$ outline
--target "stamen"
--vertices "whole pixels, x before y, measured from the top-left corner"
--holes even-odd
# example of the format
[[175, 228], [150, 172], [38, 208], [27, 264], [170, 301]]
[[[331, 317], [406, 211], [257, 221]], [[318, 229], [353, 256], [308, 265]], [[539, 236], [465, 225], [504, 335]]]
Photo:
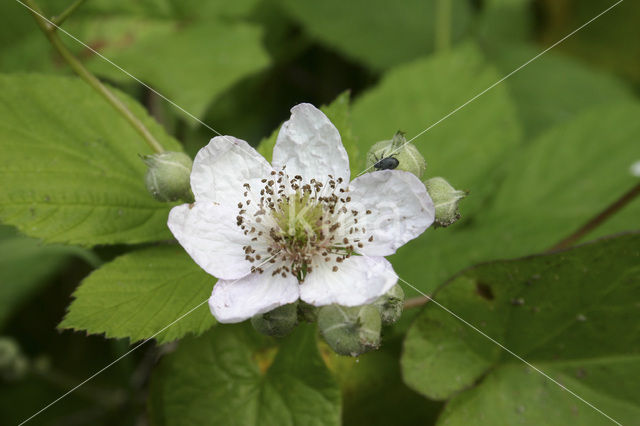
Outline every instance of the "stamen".
[[[243, 184], [245, 201], [238, 203], [237, 224], [256, 246], [255, 249], [249, 245], [243, 247], [246, 258], [251, 264], [268, 256], [267, 262], [275, 267], [271, 271], [272, 276], [295, 276], [301, 283], [319, 262], [329, 263], [333, 271], [338, 271], [338, 266], [354, 252], [356, 246], [362, 249], [363, 245], [357, 237], [353, 242], [346, 235], [353, 235], [360, 230], [352, 225], [357, 222], [358, 210], [350, 210], [344, 205], [351, 201], [351, 196], [337, 196], [346, 192], [344, 188], [338, 188], [336, 184], [343, 184], [343, 179], [330, 176], [322, 182], [315, 178], [305, 181], [301, 175], [289, 176], [283, 170], [270, 172], [272, 179], [266, 178], [260, 179], [261, 187], [253, 189], [249, 183]], [[251, 272], [263, 273], [262, 268], [252, 267]]]

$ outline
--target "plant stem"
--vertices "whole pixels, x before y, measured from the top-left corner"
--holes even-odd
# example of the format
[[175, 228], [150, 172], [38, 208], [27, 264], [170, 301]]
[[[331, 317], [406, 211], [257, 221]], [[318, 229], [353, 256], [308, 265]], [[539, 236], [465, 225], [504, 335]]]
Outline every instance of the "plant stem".
[[[37, 23], [52, 45], [75, 72], [77, 74], [95, 90], [100, 94], [126, 119], [143, 138], [148, 145], [157, 153], [161, 153], [165, 150], [141, 121], [104, 85], [88, 70], [84, 66], [64, 45], [56, 32], [57, 27], [52, 22], [47, 20], [33, 0], [22, 0], [29, 8]], [[65, 13], [68, 15], [72, 5]]]
[[628, 204], [636, 197], [640, 194], [640, 184], [638, 184], [597, 215], [591, 219], [573, 233], [546, 251], [548, 252], [552, 252], [570, 247], [583, 238], [587, 234], [595, 229]]
[[405, 309], [409, 309], [422, 306], [423, 305], [427, 303], [430, 299], [431, 298], [423, 296], [420, 296], [416, 297], [405, 300], [403, 307]]
[[[581, 227], [573, 233], [546, 251], [545, 253], [553, 252], [567, 248], [575, 244], [586, 235], [601, 225], [612, 216], [627, 205], [640, 194], [640, 184], [636, 184], [632, 189], [627, 192], [597, 215], [588, 221]], [[409, 309], [422, 306], [429, 301], [428, 297], [421, 296], [405, 300], [404, 305], [404, 309]]]
[[58, 15], [51, 18], [51, 22], [54, 27], [54, 32], [56, 27], [60, 26], [70, 15], [74, 13], [76, 9], [82, 5], [86, 0], [77, 0], [72, 4], [68, 8]]
[[435, 27], [435, 47], [436, 51], [445, 51], [449, 50], [451, 43], [452, 4], [452, 0], [436, 0]]
[[[82, 397], [103, 407], [112, 408], [126, 400], [126, 391], [119, 389], [109, 390], [97, 387], [93, 385], [86, 385], [76, 391], [77, 395]], [[77, 379], [70, 377], [65, 373], [52, 369], [45, 370], [47, 371], [34, 370], [34, 374], [38, 377], [61, 389], [69, 389], [74, 387], [78, 383]]]
[[67, 246], [67, 249], [70, 249], [72, 254], [73, 254], [82, 260], [91, 267], [95, 269], [99, 268], [104, 262], [98, 255], [91, 250], [80, 247], [71, 246]]

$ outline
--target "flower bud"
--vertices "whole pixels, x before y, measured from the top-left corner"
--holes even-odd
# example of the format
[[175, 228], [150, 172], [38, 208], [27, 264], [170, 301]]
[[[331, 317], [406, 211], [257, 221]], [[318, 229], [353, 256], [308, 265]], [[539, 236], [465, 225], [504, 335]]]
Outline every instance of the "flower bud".
[[298, 322], [298, 310], [297, 303], [287, 304], [265, 313], [256, 315], [251, 318], [251, 323], [255, 330], [262, 334], [278, 337], [282, 337], [290, 333], [296, 326]]
[[379, 311], [383, 325], [390, 325], [396, 322], [401, 316], [403, 309], [403, 305], [405, 296], [403, 291], [399, 284], [397, 284], [386, 293], [377, 299], [373, 304]]
[[298, 306], [298, 321], [304, 321], [309, 323], [313, 323], [317, 321], [318, 313], [318, 307], [314, 306], [303, 301], [299, 301]]
[[467, 191], [455, 190], [443, 177], [434, 177], [424, 182], [427, 190], [435, 205], [435, 226], [446, 227], [454, 223], [460, 218], [460, 214], [458, 210], [458, 202], [467, 195]]
[[426, 162], [424, 158], [413, 144], [407, 143], [403, 132], [398, 131], [392, 139], [378, 142], [373, 145], [367, 154], [367, 169], [378, 170], [394, 169], [408, 171], [421, 178], [425, 171], [426, 167]]
[[0, 377], [1, 377], [7, 380], [15, 380], [24, 376], [28, 369], [28, 360], [23, 355], [20, 350], [20, 348], [13, 338], [6, 337], [0, 337]]
[[180, 152], [165, 152], [163, 153], [144, 156], [142, 158], [148, 168], [145, 177], [145, 183], [148, 190], [156, 200], [165, 202], [181, 200], [188, 201], [192, 201], [193, 197], [190, 187], [190, 175], [193, 163], [189, 156]]
[[354, 307], [345, 307], [337, 305], [328, 305], [319, 309], [318, 318], [318, 324], [320, 332], [327, 343], [336, 353], [355, 357], [370, 350], [378, 348], [380, 343], [381, 325], [381, 318], [377, 308], [371, 305], [366, 305]]

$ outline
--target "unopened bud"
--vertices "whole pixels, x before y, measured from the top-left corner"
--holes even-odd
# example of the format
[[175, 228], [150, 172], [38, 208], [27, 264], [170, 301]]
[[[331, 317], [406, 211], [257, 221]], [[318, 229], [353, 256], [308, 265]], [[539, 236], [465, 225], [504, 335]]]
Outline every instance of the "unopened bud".
[[0, 337], [0, 377], [1, 377], [7, 380], [16, 380], [24, 376], [28, 369], [28, 360], [23, 355], [18, 344], [14, 339], [7, 337]]
[[145, 177], [145, 181], [147, 189], [156, 200], [165, 202], [181, 200], [188, 201], [192, 201], [193, 197], [190, 187], [190, 175], [193, 163], [190, 157], [184, 153], [178, 152], [165, 152], [163, 153], [144, 156], [142, 158], [148, 168]]
[[379, 311], [383, 325], [390, 325], [396, 322], [401, 316], [403, 309], [403, 305], [405, 296], [403, 291], [399, 284], [397, 284], [386, 293], [377, 299], [373, 304]]
[[371, 305], [366, 305], [354, 307], [345, 307], [337, 305], [331, 305], [320, 308], [318, 315], [318, 327], [327, 344], [337, 353], [343, 355], [357, 356], [370, 350], [378, 348], [380, 344], [381, 322], [380, 314], [377, 308]]
[[458, 202], [467, 195], [467, 192], [455, 189], [443, 177], [434, 177], [424, 182], [427, 190], [435, 205], [435, 226], [446, 227], [454, 223], [460, 218], [460, 214], [458, 210]]
[[376, 170], [387, 170], [392, 169], [408, 171], [421, 178], [426, 169], [426, 162], [424, 158], [413, 144], [407, 142], [403, 132], [398, 131], [392, 139], [378, 142], [373, 145], [367, 154], [367, 170], [371, 169]]
[[271, 311], [261, 314], [256, 315], [251, 318], [251, 323], [255, 330], [266, 335], [278, 337], [282, 337], [290, 333], [296, 326], [298, 322], [298, 313], [297, 302], [281, 306]]
[[318, 312], [319, 308], [303, 301], [299, 301], [298, 306], [298, 320], [307, 322], [312, 323], [317, 322]]

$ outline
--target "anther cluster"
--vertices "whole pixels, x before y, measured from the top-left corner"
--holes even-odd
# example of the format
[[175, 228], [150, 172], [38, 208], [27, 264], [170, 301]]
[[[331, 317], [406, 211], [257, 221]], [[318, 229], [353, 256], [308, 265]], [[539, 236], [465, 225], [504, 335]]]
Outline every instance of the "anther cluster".
[[[243, 248], [247, 260], [257, 265], [252, 266], [252, 272], [264, 273], [266, 269], [274, 276], [280, 274], [284, 277], [292, 273], [301, 283], [307, 274], [323, 264], [328, 266], [332, 271], [337, 272], [342, 262], [355, 254], [358, 248], [363, 248], [363, 240], [373, 241], [373, 236], [367, 236], [365, 227], [358, 224], [360, 214], [371, 214], [370, 210], [360, 212], [353, 204], [341, 177], [336, 179], [331, 175], [323, 182], [314, 178], [306, 181], [299, 175], [289, 177], [284, 170], [270, 172], [270, 176], [259, 181], [257, 189], [249, 183], [244, 183], [244, 200], [238, 203], [237, 225], [250, 240]], [[272, 264], [273, 268], [266, 268], [267, 264]]]

